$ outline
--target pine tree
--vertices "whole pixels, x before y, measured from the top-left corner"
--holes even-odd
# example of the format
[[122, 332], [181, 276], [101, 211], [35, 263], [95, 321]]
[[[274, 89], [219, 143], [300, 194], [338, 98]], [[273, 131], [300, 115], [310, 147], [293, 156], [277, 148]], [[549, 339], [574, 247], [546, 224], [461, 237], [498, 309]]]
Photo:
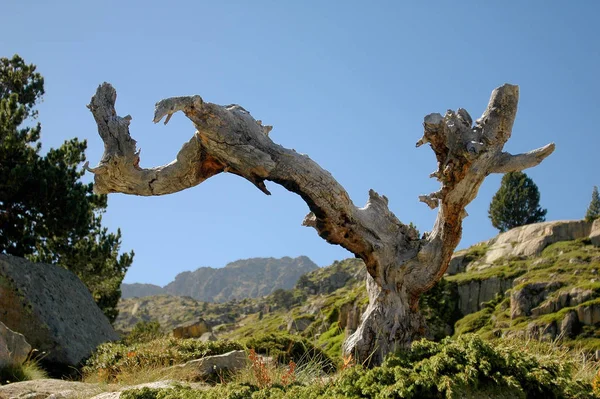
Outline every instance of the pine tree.
[[489, 209], [489, 216], [493, 226], [503, 232], [519, 226], [545, 221], [546, 209], [542, 209], [539, 204], [540, 196], [538, 189], [534, 182], [524, 172], [511, 172], [504, 175], [500, 188], [491, 201]]
[[600, 218], [600, 195], [598, 191], [598, 187], [594, 186], [592, 194], [592, 199], [586, 213], [585, 220], [591, 222], [599, 218]]
[[0, 58], [0, 252], [27, 258], [36, 261], [58, 264], [75, 272], [88, 288], [99, 306], [112, 322], [117, 316], [116, 306], [120, 296], [120, 284], [133, 259], [133, 252], [120, 255], [121, 233], [110, 233], [101, 226], [101, 214], [107, 207], [107, 196], [92, 194], [92, 184], [84, 184], [79, 180], [85, 172], [77, 167], [85, 158], [86, 142], [73, 139], [67, 141], [57, 149], [50, 149], [45, 155], [41, 155], [41, 126], [39, 122], [32, 127], [26, 124], [37, 119], [38, 113], [34, 108], [44, 93], [44, 79], [36, 70], [35, 65], [28, 65], [16, 54], [12, 59]]

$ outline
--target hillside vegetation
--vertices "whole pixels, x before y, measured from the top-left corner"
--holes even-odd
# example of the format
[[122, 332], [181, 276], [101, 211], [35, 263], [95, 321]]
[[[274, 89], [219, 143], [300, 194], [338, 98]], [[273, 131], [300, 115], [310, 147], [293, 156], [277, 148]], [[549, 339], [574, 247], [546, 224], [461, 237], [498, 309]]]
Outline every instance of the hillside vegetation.
[[[600, 279], [600, 248], [591, 244], [589, 237], [576, 240], [556, 242], [545, 247], [540, 254], [529, 256], [503, 256], [490, 263], [486, 261], [496, 239], [481, 243], [458, 253], [454, 258], [449, 272], [439, 284], [421, 298], [421, 308], [428, 324], [426, 336], [432, 339], [472, 332], [488, 339], [501, 338], [532, 338], [546, 340], [556, 340], [573, 347], [582, 347], [591, 352], [600, 349]], [[115, 325], [120, 331], [129, 331], [137, 321], [158, 320], [166, 331], [177, 325], [203, 318], [220, 338], [243, 339], [263, 334], [284, 332], [304, 337], [311, 340], [333, 358], [340, 360], [340, 350], [343, 339], [355, 330], [368, 301], [364, 284], [365, 274], [362, 260], [348, 259], [324, 268], [314, 270], [300, 277], [294, 289], [279, 290], [265, 297], [220, 303], [199, 302], [189, 297], [160, 296], [122, 300], [119, 306], [120, 316]]]
[[[159, 320], [166, 334], [173, 326], [203, 318], [220, 340], [216, 344], [202, 344], [161, 337], [148, 343], [132, 344], [108, 344], [89, 362], [88, 373], [119, 381], [144, 373], [149, 365], [172, 365], [163, 352], [177, 350], [179, 362], [191, 357], [187, 353], [218, 348], [241, 348], [276, 361], [272, 364], [255, 357], [243, 371], [219, 377], [218, 383], [198, 389], [186, 384], [165, 388], [144, 388], [127, 391], [120, 396], [126, 399], [175, 398], [595, 398], [600, 392], [597, 355], [600, 344], [600, 247], [596, 238], [590, 238], [589, 226], [576, 222], [551, 222], [514, 230], [455, 254], [447, 274], [434, 288], [421, 298], [420, 306], [427, 323], [426, 340], [415, 342], [409, 351], [389, 356], [381, 366], [370, 369], [357, 365], [352, 357], [341, 357], [342, 341], [356, 329], [367, 303], [364, 263], [356, 259], [347, 259], [302, 275], [293, 289], [276, 291], [267, 296], [218, 303], [200, 302], [188, 297], [160, 296], [126, 299], [120, 303], [119, 329], [127, 332], [139, 320]], [[153, 375], [195, 382], [191, 376], [159, 373]], [[579, 239], [565, 240], [564, 228], [574, 233]], [[544, 236], [537, 236], [530, 231], [543, 231]]]

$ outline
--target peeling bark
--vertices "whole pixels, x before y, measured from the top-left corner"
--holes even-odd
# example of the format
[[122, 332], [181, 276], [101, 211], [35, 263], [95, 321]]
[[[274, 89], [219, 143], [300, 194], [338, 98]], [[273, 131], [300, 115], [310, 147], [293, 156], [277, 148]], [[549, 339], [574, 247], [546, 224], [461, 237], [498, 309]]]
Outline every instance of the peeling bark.
[[431, 232], [419, 237], [413, 228], [400, 222], [389, 209], [387, 198], [370, 189], [368, 203], [362, 208], [355, 206], [342, 186], [326, 171], [308, 157], [274, 143], [268, 136], [272, 126], [264, 126], [239, 105], [222, 106], [205, 102], [198, 96], [168, 98], [157, 102], [154, 119], [155, 124], [164, 118], [166, 124], [174, 112], [182, 111], [192, 122], [198, 131], [182, 148], [174, 161], [167, 165], [149, 169], [139, 168], [140, 153], [129, 133], [130, 116], [118, 117], [115, 110], [116, 91], [105, 82], [98, 89], [89, 106], [98, 126], [99, 133], [105, 144], [105, 151], [98, 167], [88, 170], [95, 174], [95, 191], [99, 193], [117, 192], [140, 195], [164, 195], [192, 187], [221, 172], [233, 173], [249, 181], [265, 194], [270, 194], [263, 182], [272, 181], [301, 196], [311, 211], [304, 219], [303, 225], [315, 228], [319, 235], [329, 243], [343, 246], [365, 262], [368, 272], [367, 287], [370, 301], [357, 330], [344, 344], [344, 352], [353, 354], [359, 361], [378, 365], [390, 351], [407, 346], [422, 334], [423, 327], [418, 308], [418, 297], [433, 286], [445, 273], [452, 254], [461, 239], [462, 220], [466, 215], [465, 207], [476, 197], [479, 187], [487, 175], [525, 169], [536, 165], [553, 152], [554, 143], [525, 154], [513, 155], [501, 151], [510, 136], [516, 115], [519, 92], [517, 86], [507, 84], [494, 90], [487, 108], [475, 125], [466, 110], [448, 111], [445, 115], [431, 114], [424, 118], [424, 135], [417, 143], [417, 147], [429, 142], [438, 160], [437, 170], [430, 175], [441, 182], [441, 190], [419, 198], [433, 209], [439, 207], [437, 219]]

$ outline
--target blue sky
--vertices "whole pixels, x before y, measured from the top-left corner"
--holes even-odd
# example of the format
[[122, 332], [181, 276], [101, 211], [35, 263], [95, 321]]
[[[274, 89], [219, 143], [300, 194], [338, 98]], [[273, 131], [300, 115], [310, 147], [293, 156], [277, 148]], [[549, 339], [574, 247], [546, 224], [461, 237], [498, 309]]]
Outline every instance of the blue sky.
[[[475, 119], [483, 112], [492, 89], [506, 82], [520, 85], [521, 99], [513, 136], [505, 148], [517, 154], [555, 141], [557, 151], [539, 167], [527, 171], [540, 189], [542, 206], [548, 209], [547, 220], [582, 218], [589, 203], [593, 185], [599, 185], [600, 136], [593, 118], [600, 115], [600, 53], [599, 2], [505, 1], [501, 2], [301, 1], [172, 1], [165, 3], [142, 1], [6, 1], [2, 2], [3, 22], [0, 26], [0, 56], [21, 55], [46, 77], [46, 94], [39, 108], [45, 150], [75, 136], [87, 140], [90, 165], [96, 165], [104, 150], [91, 114], [86, 107], [98, 84], [107, 81], [117, 87], [119, 115], [132, 114], [131, 132], [142, 150], [141, 166], [148, 167], [169, 163], [195, 130], [183, 115], [175, 115], [168, 126], [151, 122], [155, 102], [165, 97], [198, 94], [208, 101], [222, 104], [239, 103], [257, 119], [275, 126], [270, 136], [280, 144], [311, 156], [338, 179], [359, 207], [365, 204], [370, 187], [390, 198], [390, 207], [403, 222], [414, 222], [422, 232], [431, 229], [436, 213], [417, 200], [418, 195], [436, 190], [437, 182], [427, 177], [437, 166], [429, 147], [414, 148], [422, 132], [422, 119], [425, 114], [465, 107]], [[192, 189], [169, 196], [149, 198], [112, 194], [103, 222], [112, 229], [123, 229], [123, 249], [135, 249], [136, 258], [124, 281], [166, 284], [179, 272], [203, 266], [219, 267], [237, 259], [260, 256], [308, 256], [322, 266], [352, 254], [319, 238], [314, 230], [299, 226], [308, 209], [300, 198], [273, 184], [267, 184], [273, 195], [268, 197], [239, 177], [221, 174]], [[496, 233], [487, 216], [488, 205], [502, 177], [494, 174], [481, 187], [478, 198], [469, 207], [460, 248], [493, 237]]]

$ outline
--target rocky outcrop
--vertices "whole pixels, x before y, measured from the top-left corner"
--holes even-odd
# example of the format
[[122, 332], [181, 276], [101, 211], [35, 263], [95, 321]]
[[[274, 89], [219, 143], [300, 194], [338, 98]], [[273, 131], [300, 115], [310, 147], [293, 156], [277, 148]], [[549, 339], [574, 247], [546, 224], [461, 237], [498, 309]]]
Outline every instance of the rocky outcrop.
[[574, 338], [579, 332], [579, 322], [576, 311], [570, 310], [561, 321], [560, 330], [562, 335], [563, 334], [565, 338]]
[[515, 228], [503, 233], [488, 241], [488, 248], [482, 260], [483, 263], [490, 264], [496, 260], [505, 257], [533, 256], [541, 253], [544, 248], [553, 243], [563, 241], [569, 241], [584, 238], [588, 238], [592, 232], [592, 224], [583, 220], [577, 220], [573, 221], [556, 221], [539, 223], [527, 225]]
[[532, 309], [531, 310], [531, 315], [535, 317], [542, 315], [556, 312], [566, 307], [573, 307], [588, 301], [595, 297], [594, 291], [590, 289], [583, 289], [575, 287], [568, 291], [559, 292], [556, 296], [549, 298], [540, 305]]
[[596, 219], [593, 223], [590, 235], [589, 236], [590, 239], [592, 244], [596, 246], [600, 246], [600, 219]]
[[173, 331], [173, 337], [182, 339], [191, 338], [200, 338], [204, 334], [212, 331], [210, 326], [202, 319], [200, 319], [193, 323], [177, 327]]
[[338, 324], [340, 328], [345, 330], [347, 336], [353, 333], [357, 329], [360, 322], [360, 318], [364, 310], [362, 305], [361, 307], [356, 301], [351, 303], [347, 303], [341, 306]]
[[580, 323], [591, 326], [593, 325], [600, 324], [600, 303], [593, 303], [588, 305], [583, 305], [576, 308], [577, 316]]
[[192, 379], [197, 380], [204, 378], [213, 374], [221, 372], [225, 370], [232, 372], [239, 370], [245, 367], [247, 363], [247, 357], [245, 351], [241, 350], [235, 350], [221, 355], [209, 356], [199, 359], [190, 361], [184, 364], [172, 366], [173, 369], [185, 369], [190, 371], [190, 374], [193, 374]]
[[0, 322], [0, 368], [9, 365], [18, 365], [23, 363], [27, 358], [32, 348], [27, 342], [22, 334], [17, 333], [13, 331]]
[[85, 285], [71, 272], [57, 266], [30, 262], [24, 259], [0, 254], [0, 321], [12, 330], [23, 334], [32, 347], [46, 353], [43, 362], [60, 366], [76, 366], [84, 359], [101, 343], [119, 338], [107, 319], [97, 306]]
[[202, 342], [213, 342], [218, 340], [216, 336], [215, 336], [213, 332], [207, 332], [203, 334], [202, 335], [199, 339]]
[[464, 315], [470, 314], [476, 312], [481, 309], [483, 303], [491, 301], [498, 295], [503, 295], [512, 285], [512, 280], [497, 278], [499, 277], [491, 277], [491, 278], [480, 280], [472, 280], [464, 284], [458, 285], [458, 289], [459, 299], [458, 304], [460, 312]]
[[305, 315], [307, 316], [302, 316], [290, 319], [287, 325], [287, 331], [291, 333], [300, 333], [306, 330], [314, 321], [314, 317], [309, 315]]
[[560, 288], [562, 284], [558, 282], [538, 282], [526, 284], [518, 289], [513, 290], [510, 297], [511, 303], [510, 313], [511, 319], [524, 316], [529, 316], [532, 314], [532, 310], [545, 300], [550, 293]]
[[534, 320], [528, 324], [526, 332], [528, 337], [544, 340], [552, 341], [558, 338], [575, 338], [580, 331], [582, 325], [593, 326], [600, 325], [600, 303], [589, 303], [591, 304], [578, 306], [573, 310], [569, 310], [558, 324], [558, 321], [541, 322]]
[[471, 259], [468, 256], [468, 249], [464, 249], [466, 250], [461, 250], [454, 253], [449, 264], [446, 274], [450, 275], [454, 275], [460, 273], [466, 272], [466, 266], [470, 263]]

